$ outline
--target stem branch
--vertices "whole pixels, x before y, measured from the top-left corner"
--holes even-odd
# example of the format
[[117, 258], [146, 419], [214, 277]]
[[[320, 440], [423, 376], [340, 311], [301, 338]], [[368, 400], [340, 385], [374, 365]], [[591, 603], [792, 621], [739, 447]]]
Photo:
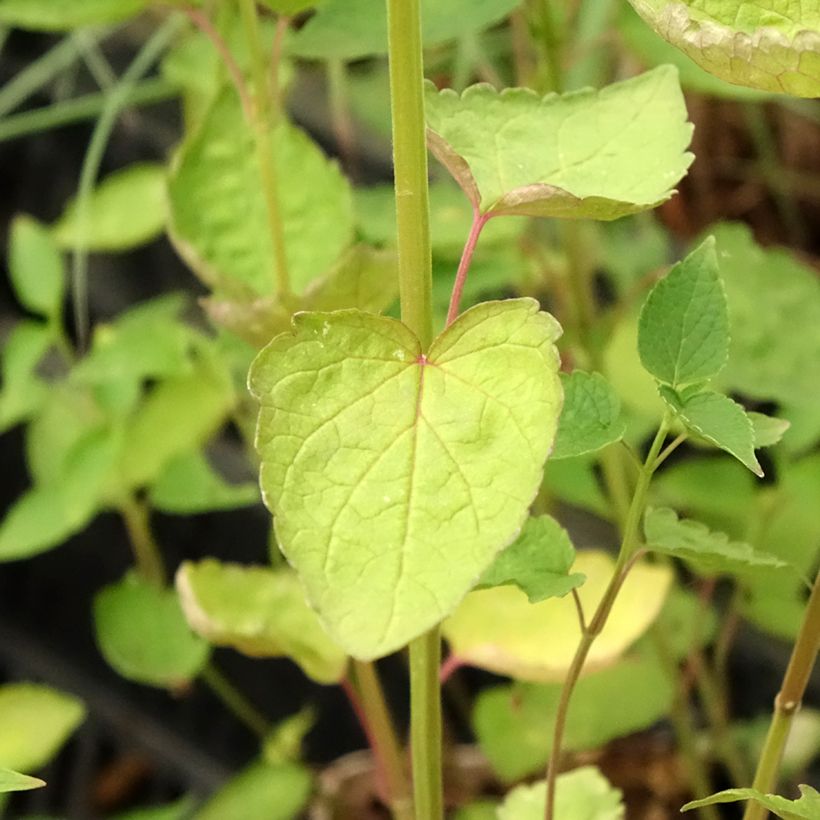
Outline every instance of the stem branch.
[[251, 731], [260, 738], [264, 738], [270, 730], [271, 726], [263, 714], [252, 704], [245, 697], [224, 674], [211, 661], [201, 670], [200, 677], [232, 714]]
[[458, 316], [460, 302], [474, 252], [482, 230], [491, 215], [479, 213], [478, 207], [474, 207], [472, 224], [459, 264], [453, 288], [447, 316], [446, 325], [449, 326]]

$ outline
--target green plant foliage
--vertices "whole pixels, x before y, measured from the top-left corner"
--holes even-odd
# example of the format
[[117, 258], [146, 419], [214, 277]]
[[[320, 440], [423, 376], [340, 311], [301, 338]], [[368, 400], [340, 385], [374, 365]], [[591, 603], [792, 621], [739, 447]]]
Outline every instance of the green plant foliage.
[[544, 486], [550, 494], [563, 502], [606, 518], [612, 515], [609, 501], [603, 492], [596, 475], [596, 461], [594, 456], [582, 456], [571, 459], [557, 460], [548, 460], [544, 475]]
[[575, 559], [575, 551], [568, 534], [555, 519], [547, 514], [527, 519], [517, 539], [500, 553], [478, 583], [475, 589], [483, 589], [506, 585], [514, 585], [526, 593], [530, 603], [536, 603], [551, 597], [562, 597], [584, 582], [585, 576], [579, 573], [569, 573]]
[[[673, 196], [673, 186], [682, 178], [693, 158], [686, 150], [693, 129], [686, 121], [686, 111], [675, 68], [663, 67], [596, 92], [589, 90], [542, 98], [527, 89], [508, 89], [500, 94], [488, 84], [469, 87], [461, 96], [450, 90], [439, 91], [431, 84], [427, 84], [426, 101], [429, 147], [457, 181], [475, 208], [484, 215], [513, 214], [547, 217], [612, 219], [654, 207]], [[636, 178], [635, 165], [644, 169]]]
[[312, 707], [307, 707], [277, 724], [266, 735], [262, 744], [262, 755], [265, 761], [273, 765], [300, 760], [304, 740], [306, 736], [314, 727], [316, 723], [316, 713]]
[[800, 785], [801, 798], [794, 800], [790, 800], [777, 795], [765, 794], [751, 788], [740, 788], [726, 790], [703, 799], [690, 802], [683, 806], [682, 811], [686, 811], [714, 804], [735, 802], [745, 800], [753, 800], [783, 820], [820, 820], [820, 793], [810, 786]]
[[303, 767], [295, 764], [282, 764], [273, 766], [261, 761], [252, 764], [225, 785], [193, 816], [192, 820], [223, 820], [240, 817], [244, 820], [295, 820], [308, 801], [312, 788], [311, 774]]
[[65, 31], [83, 26], [116, 22], [137, 14], [148, 6], [149, 0], [0, 0], [0, 23], [21, 28], [51, 31]]
[[[614, 788], [595, 767], [586, 766], [558, 776], [556, 783], [555, 816], [564, 820], [623, 820], [625, 813], [620, 790]], [[534, 784], [518, 786], [509, 793], [498, 811], [498, 820], [540, 820], [544, 817], [546, 798], [546, 785], [543, 781]]]
[[729, 351], [729, 321], [726, 297], [720, 279], [714, 239], [709, 238], [656, 284], [645, 301], [639, 320], [638, 349], [643, 366], [658, 380], [675, 387], [701, 382], [718, 374], [726, 363]]
[[714, 607], [707, 604], [694, 593], [677, 584], [671, 588], [657, 621], [657, 628], [651, 633], [646, 635], [638, 645], [636, 649], [653, 654], [657, 652], [659, 640], [666, 654], [680, 661], [686, 660], [694, 649], [706, 649], [714, 640], [718, 631], [718, 617]]
[[93, 191], [86, 204], [85, 219], [82, 218], [77, 200], [70, 201], [63, 214], [53, 227], [53, 238], [63, 247], [73, 248], [81, 245], [92, 251], [124, 251], [145, 244], [161, 234], [167, 221], [166, 188], [166, 169], [164, 165], [153, 163], [137, 163], [115, 172], [103, 179]]
[[10, 769], [0, 768], [0, 794], [10, 792], [23, 791], [40, 788], [46, 785], [44, 781], [40, 779], [19, 773]]
[[261, 481], [265, 500], [274, 515], [279, 546], [302, 577], [310, 599], [335, 639], [353, 656], [368, 659], [393, 651], [446, 617], [502, 548], [513, 540], [541, 481], [543, 463], [554, 438], [561, 399], [556, 342], [561, 327], [530, 298], [483, 304], [464, 313], [436, 339], [425, 356], [416, 337], [400, 322], [353, 311], [295, 315], [292, 333], [276, 337], [254, 362], [248, 383], [261, 404], [257, 441], [262, 463]]
[[191, 816], [194, 803], [193, 799], [189, 797], [184, 797], [174, 803], [159, 807], [154, 807], [130, 811], [116, 815], [112, 820], [188, 820]]
[[689, 430], [735, 457], [758, 477], [763, 477], [763, 471], [755, 456], [756, 436], [753, 424], [742, 406], [728, 397], [712, 391], [697, 392], [684, 398], [673, 390], [664, 386], [660, 388], [662, 397], [675, 412], [676, 416]]
[[0, 433], [34, 415], [46, 397], [47, 385], [36, 373], [37, 366], [53, 343], [53, 331], [46, 325], [38, 321], [24, 319], [15, 326], [0, 349], [0, 374], [2, 378], [0, 389]]
[[700, 573], [709, 575], [722, 574], [740, 574], [763, 569], [788, 569], [789, 565], [773, 556], [755, 549], [747, 543], [731, 541], [725, 533], [711, 530], [700, 522], [689, 519], [680, 519], [674, 510], [668, 508], [648, 509], [644, 521], [646, 544], [649, 549], [682, 559]]
[[[296, 57], [322, 60], [335, 59], [352, 60], [370, 56], [386, 54], [388, 45], [386, 7], [380, 0], [323, 0], [316, 13], [290, 40], [287, 52]], [[433, 0], [422, 0], [422, 33], [425, 46], [433, 46], [488, 27], [503, 20], [522, 0], [448, 0], [447, 4]]]
[[322, 0], [261, 0], [262, 4], [281, 15], [292, 16], [304, 11], [308, 9], [321, 4]]
[[194, 452], [178, 456], [167, 463], [150, 488], [150, 504], [158, 510], [171, 514], [190, 515], [212, 510], [225, 510], [248, 506], [257, 503], [260, 499], [257, 484], [250, 482], [230, 484], [217, 472], [204, 453]]
[[44, 685], [29, 683], [14, 683], [0, 686], [0, 766], [23, 772], [35, 771], [50, 761], [85, 718], [85, 709], [81, 701], [73, 696]]
[[47, 229], [31, 217], [19, 214], [12, 222], [9, 235], [8, 262], [10, 280], [22, 307], [51, 321], [58, 319], [65, 295], [66, 281], [63, 260]]
[[759, 0], [739, 5], [736, 0], [629, 0], [634, 7], [655, 30], [706, 70], [726, 81], [767, 91], [806, 97], [820, 97], [820, 61], [816, 58], [820, 39], [820, 10], [815, 3], [790, 3], [783, 0]]
[[625, 433], [626, 425], [620, 413], [620, 400], [616, 392], [603, 377], [596, 373], [588, 373], [576, 370], [569, 374], [561, 374], [565, 397], [557, 435], [551, 459], [569, 458], [597, 451], [610, 444], [620, 440]]
[[209, 559], [198, 563], [185, 562], [178, 572], [176, 582], [185, 615], [194, 630], [216, 646], [229, 646], [253, 657], [290, 657], [311, 678], [325, 684], [338, 682], [345, 672], [347, 661], [345, 654], [328, 636], [315, 614], [307, 604], [302, 586], [295, 574], [287, 570], [275, 571], [267, 568], [225, 564]]
[[[183, 143], [173, 165], [169, 185], [171, 216], [170, 234], [180, 254], [208, 286], [228, 294], [249, 291], [257, 296], [272, 295], [275, 285], [275, 263], [267, 212], [255, 150], [253, 131], [245, 120], [234, 89], [226, 89], [215, 99], [198, 128]], [[273, 133], [273, 147], [280, 192], [289, 192], [280, 199], [291, 288], [296, 294], [303, 292], [314, 278], [330, 268], [353, 238], [353, 209], [349, 184], [334, 162], [327, 159], [312, 140], [298, 128], [282, 122]]]
[[[563, 746], [568, 751], [585, 751], [601, 747], [612, 740], [647, 728], [668, 714], [675, 694], [673, 681], [652, 652], [624, 657], [610, 668], [587, 674], [579, 680], [570, 705]], [[473, 727], [482, 750], [498, 774], [506, 781], [514, 781], [542, 770], [548, 759], [562, 684], [515, 684], [486, 689], [478, 697], [473, 714]]]
[[107, 662], [122, 676], [140, 683], [173, 689], [181, 686], [196, 677], [208, 661], [210, 649], [207, 643], [191, 631], [185, 619], [174, 590], [161, 588], [144, 580], [134, 573], [129, 573], [122, 581], [104, 588], [94, 598], [94, 623], [97, 643]]
[[754, 437], [754, 445], [756, 449], [764, 448], [773, 446], [779, 443], [792, 424], [787, 420], [768, 416], [762, 413], [751, 411], [746, 414], [751, 422], [753, 427]]
[[472, 803], [458, 809], [454, 815], [452, 820], [497, 820], [497, 803], [489, 800], [484, 800]]
[[[524, 593], [512, 586], [502, 586], [470, 593], [451, 617], [444, 622], [442, 630], [454, 656], [464, 663], [523, 680], [538, 682], [562, 681], [569, 668], [581, 637], [581, 632], [575, 602], [569, 598], [553, 598], [531, 605]], [[612, 664], [648, 629], [660, 612], [672, 579], [671, 571], [666, 567], [638, 563], [632, 570], [625, 582], [604, 629], [591, 648], [585, 668], [589, 672]], [[608, 553], [596, 550], [578, 551], [572, 570], [586, 575], [586, 581], [577, 591], [584, 611], [589, 616], [595, 611], [610, 580], [615, 562]]]

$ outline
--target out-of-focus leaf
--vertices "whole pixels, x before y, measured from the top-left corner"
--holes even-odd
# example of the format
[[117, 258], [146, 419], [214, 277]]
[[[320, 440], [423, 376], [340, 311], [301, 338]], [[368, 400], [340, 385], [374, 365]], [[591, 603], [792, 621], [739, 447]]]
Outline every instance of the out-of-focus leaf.
[[8, 259], [9, 275], [16, 294], [24, 308], [49, 319], [55, 319], [59, 316], [65, 294], [66, 282], [63, 259], [48, 230], [34, 219], [25, 215], [19, 215], [12, 221], [9, 237]]
[[773, 417], [757, 412], [747, 412], [747, 415], [752, 424], [756, 449], [773, 446], [779, 443], [791, 425], [788, 420]]
[[783, 820], [820, 820], [820, 793], [810, 786], [800, 785], [801, 798], [794, 800], [790, 800], [778, 795], [766, 794], [751, 788], [728, 789], [700, 800], [691, 801], [683, 806], [681, 810], [686, 811], [710, 805], [748, 800], [752, 800], [757, 803]]
[[26, 420], [37, 412], [46, 395], [48, 388], [45, 382], [36, 375], [36, 368], [53, 342], [53, 332], [46, 324], [36, 321], [24, 320], [16, 325], [0, 350], [0, 374], [2, 374], [2, 384], [0, 388], [0, 432]]
[[146, 7], [150, 0], [0, 0], [0, 23], [26, 29], [53, 31], [67, 31], [83, 26], [96, 25], [115, 22], [136, 15]]
[[117, 815], [111, 820], [187, 820], [191, 816], [195, 801], [189, 797], [184, 797], [174, 803], [159, 807], [143, 808], [130, 811]]

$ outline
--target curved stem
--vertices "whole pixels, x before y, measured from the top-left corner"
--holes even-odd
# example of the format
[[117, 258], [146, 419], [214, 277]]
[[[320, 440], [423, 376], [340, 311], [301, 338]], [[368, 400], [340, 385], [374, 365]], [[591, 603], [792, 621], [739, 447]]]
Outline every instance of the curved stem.
[[266, 718], [233, 684], [211, 661], [204, 667], [199, 676], [235, 717], [256, 735], [261, 738], [265, 737], [272, 727]]
[[147, 581], [159, 587], [163, 587], [166, 582], [166, 571], [160, 548], [155, 539], [151, 530], [149, 518], [150, 514], [146, 505], [132, 497], [121, 503], [119, 510], [127, 530], [138, 573]]
[[[764, 793], [773, 792], [776, 786], [781, 760], [795, 714], [799, 711], [808, 681], [820, 648], [820, 571], [815, 580], [802, 623], [780, 690], [775, 699], [774, 713], [759, 761], [752, 787]], [[763, 820], [768, 812], [754, 801], [748, 801], [743, 820]]]
[[480, 213], [477, 207], [474, 207], [472, 224], [459, 264], [453, 288], [446, 321], [448, 327], [458, 316], [460, 302], [472, 259], [479, 237], [484, 226], [489, 219], [490, 215]]

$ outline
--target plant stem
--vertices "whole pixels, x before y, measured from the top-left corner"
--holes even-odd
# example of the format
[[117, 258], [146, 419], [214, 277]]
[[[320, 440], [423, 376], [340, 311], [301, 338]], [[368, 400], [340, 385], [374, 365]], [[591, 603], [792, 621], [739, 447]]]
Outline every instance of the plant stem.
[[460, 302], [474, 252], [483, 227], [489, 219], [490, 215], [480, 213], [477, 207], [474, 207], [472, 225], [459, 263], [451, 296], [446, 322], [447, 327], [458, 317]]
[[337, 58], [327, 59], [326, 72], [331, 123], [339, 155], [349, 172], [355, 161], [354, 153], [355, 141], [353, 123], [350, 116], [347, 65], [343, 60]]
[[[105, 106], [109, 94], [102, 92], [94, 92], [48, 106], [41, 107], [0, 119], [0, 142], [9, 140], [97, 117]], [[150, 79], [134, 86], [126, 102], [127, 106], [148, 105], [170, 99], [179, 94], [179, 87], [163, 79]]]
[[272, 95], [260, 32], [258, 13], [255, 0], [239, 0], [246, 40], [251, 56], [251, 70], [254, 88], [252, 125], [255, 135], [256, 149], [267, 212], [275, 265], [276, 286], [280, 299], [289, 297], [291, 293], [283, 221], [280, 205], [278, 171], [276, 164], [272, 137], [275, 125]]
[[555, 820], [555, 790], [564, 732], [571, 698], [592, 645], [604, 627], [623, 583], [631, 567], [634, 554], [638, 552], [640, 523], [645, 508], [648, 490], [656, 465], [656, 461], [667, 435], [669, 419], [666, 414], [663, 419], [644, 462], [626, 519], [621, 546], [612, 577], [594, 614], [583, 634], [564, 682], [556, 715], [552, 746], [547, 771], [547, 792], [545, 812], [545, 820]]
[[166, 572], [160, 548], [153, 536], [150, 525], [150, 514], [147, 505], [131, 496], [120, 504], [119, 509], [127, 530], [138, 573], [148, 582], [160, 587], [164, 586], [166, 581]]
[[199, 676], [234, 716], [257, 736], [264, 739], [272, 727], [264, 715], [252, 704], [246, 698], [234, 685], [211, 661], [204, 667]]
[[[818, 572], [806, 609], [804, 616], [780, 690], [775, 699], [773, 716], [758, 764], [752, 787], [764, 793], [773, 792], [776, 786], [781, 761], [794, 716], [799, 710], [820, 646], [820, 572]], [[768, 812], [754, 801], [748, 801], [743, 820], [763, 820]]]
[[414, 796], [416, 820], [444, 820], [442, 772], [442, 728], [439, 675], [441, 659], [441, 644], [440, 631], [438, 626], [410, 643], [411, 727], [411, 740], [414, 782]]
[[404, 761], [391, 716], [388, 708], [375, 664], [353, 660], [352, 665], [353, 680], [360, 695], [359, 702], [368, 725], [373, 754], [378, 766], [382, 769], [387, 793], [387, 799], [395, 820], [413, 820], [413, 807], [410, 787], [406, 774]]
[[74, 315], [77, 334], [77, 346], [80, 351], [84, 350], [88, 333], [87, 293], [88, 253], [85, 240], [88, 221], [89, 199], [101, 165], [106, 146], [120, 113], [125, 106], [136, 84], [147, 73], [170, 43], [178, 29], [182, 18], [174, 16], [158, 29], [142, 47], [113, 89], [105, 96], [103, 106], [93, 132], [83, 161], [77, 195], [77, 241], [72, 258], [72, 272]]

